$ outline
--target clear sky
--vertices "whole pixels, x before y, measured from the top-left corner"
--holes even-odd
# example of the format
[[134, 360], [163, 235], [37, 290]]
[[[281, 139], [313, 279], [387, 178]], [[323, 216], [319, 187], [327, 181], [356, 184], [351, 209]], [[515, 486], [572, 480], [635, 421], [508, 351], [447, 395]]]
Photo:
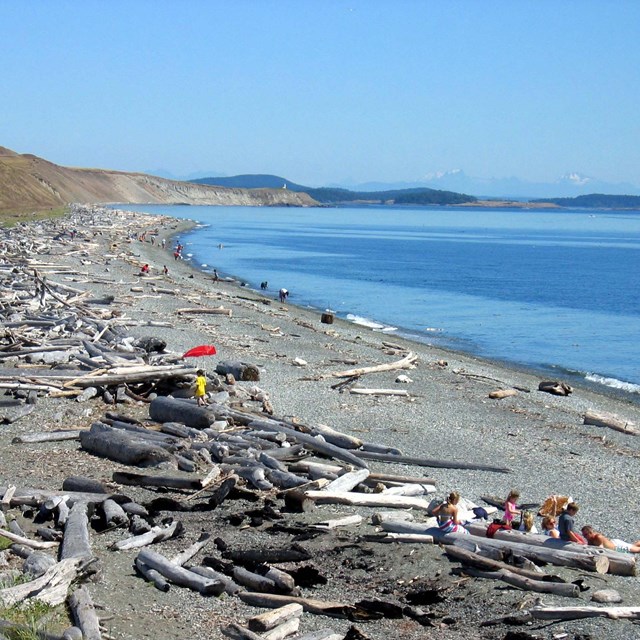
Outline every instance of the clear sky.
[[163, 169], [181, 177], [201, 170], [213, 174], [274, 173], [311, 186], [340, 182], [417, 180], [432, 172], [459, 168], [471, 175], [484, 178], [514, 176], [533, 181], [550, 181], [571, 170], [609, 181], [640, 183], [640, 0], [57, 0], [0, 0], [0, 144], [22, 153], [32, 153], [64, 165], [143, 171]]

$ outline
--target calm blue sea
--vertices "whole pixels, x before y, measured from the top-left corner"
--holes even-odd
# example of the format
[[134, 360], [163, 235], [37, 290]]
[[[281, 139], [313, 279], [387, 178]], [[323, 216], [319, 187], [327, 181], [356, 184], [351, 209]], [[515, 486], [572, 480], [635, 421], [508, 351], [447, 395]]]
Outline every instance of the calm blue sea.
[[181, 238], [186, 256], [202, 269], [234, 276], [256, 289], [265, 279], [273, 296], [282, 287], [289, 289], [291, 303], [336, 311], [337, 316], [437, 345], [546, 372], [552, 377], [577, 377], [614, 388], [640, 399], [640, 213], [585, 211], [542, 212], [535, 210], [412, 208], [397, 207], [273, 208], [135, 205], [135, 210], [197, 220], [201, 226]]

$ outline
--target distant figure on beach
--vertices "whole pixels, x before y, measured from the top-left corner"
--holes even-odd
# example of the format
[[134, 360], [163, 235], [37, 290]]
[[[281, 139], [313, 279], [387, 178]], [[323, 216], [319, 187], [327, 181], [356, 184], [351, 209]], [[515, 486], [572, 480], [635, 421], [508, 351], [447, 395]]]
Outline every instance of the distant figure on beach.
[[221, 243], [219, 243], [218, 247], [219, 249], [223, 249], [224, 245]]
[[268, 287], [268, 283], [267, 281], [263, 281], [260, 286], [261, 288], [261, 290], [266, 290]]
[[285, 288], [281, 288], [279, 291], [279, 300], [282, 304], [283, 303], [285, 302], [289, 295], [289, 291]]
[[150, 269], [149, 265], [145, 263], [141, 268], [140, 273], [143, 274], [147, 274], [149, 273]]
[[515, 516], [521, 514], [517, 507], [517, 501], [520, 496], [519, 492], [515, 490], [511, 490], [504, 504], [504, 515], [503, 519], [505, 524], [512, 525]]
[[164, 265], [163, 268], [163, 273], [164, 275], [168, 275], [168, 269], [166, 265]]
[[458, 505], [460, 498], [459, 493], [452, 491], [445, 502], [437, 506], [433, 509], [432, 514], [438, 518], [438, 525], [440, 530], [444, 533], [468, 533], [468, 531], [463, 527], [458, 514]]
[[165, 248], [166, 244], [166, 240], [164, 237], [161, 241], [161, 245], [163, 249]]
[[208, 404], [206, 397], [206, 387], [207, 383], [206, 378], [202, 369], [199, 369], [196, 374], [195, 391], [195, 395], [198, 406], [204, 406]]
[[625, 553], [640, 553], [640, 540], [633, 543], [628, 543], [620, 539], [609, 539], [600, 532], [596, 531], [592, 526], [587, 525], [582, 528], [582, 533], [589, 545], [596, 546]]
[[218, 282], [219, 280], [219, 275], [216, 269], [214, 269], [213, 274], [213, 278], [215, 282]]
[[545, 516], [541, 523], [543, 534], [552, 538], [558, 539], [560, 536], [559, 530], [557, 529], [557, 525], [556, 520], [554, 516]]
[[587, 543], [586, 539], [580, 534], [575, 531], [575, 516], [580, 508], [576, 502], [570, 502], [559, 518], [558, 524], [558, 528], [560, 535], [560, 539], [577, 543], [577, 544], [586, 545]]

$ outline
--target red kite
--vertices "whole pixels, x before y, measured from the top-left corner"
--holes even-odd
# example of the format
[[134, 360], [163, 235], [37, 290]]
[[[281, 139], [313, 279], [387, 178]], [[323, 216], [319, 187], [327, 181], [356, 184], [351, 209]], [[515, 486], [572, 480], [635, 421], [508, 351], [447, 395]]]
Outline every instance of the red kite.
[[216, 350], [215, 346], [211, 345], [200, 345], [189, 350], [183, 354], [182, 358], [192, 357], [196, 357], [211, 356], [216, 354]]

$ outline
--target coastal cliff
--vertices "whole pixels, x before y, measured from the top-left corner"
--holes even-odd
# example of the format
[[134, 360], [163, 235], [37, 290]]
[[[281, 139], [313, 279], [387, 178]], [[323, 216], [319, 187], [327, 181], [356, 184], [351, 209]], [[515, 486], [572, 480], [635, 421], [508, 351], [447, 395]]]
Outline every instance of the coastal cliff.
[[131, 173], [108, 170], [64, 167], [30, 154], [19, 154], [0, 146], [0, 211], [5, 212], [38, 210], [59, 207], [71, 202], [153, 204], [233, 205], [250, 206], [312, 206], [317, 203], [308, 195], [283, 189], [248, 189], [217, 187], [170, 180], [139, 173]]

